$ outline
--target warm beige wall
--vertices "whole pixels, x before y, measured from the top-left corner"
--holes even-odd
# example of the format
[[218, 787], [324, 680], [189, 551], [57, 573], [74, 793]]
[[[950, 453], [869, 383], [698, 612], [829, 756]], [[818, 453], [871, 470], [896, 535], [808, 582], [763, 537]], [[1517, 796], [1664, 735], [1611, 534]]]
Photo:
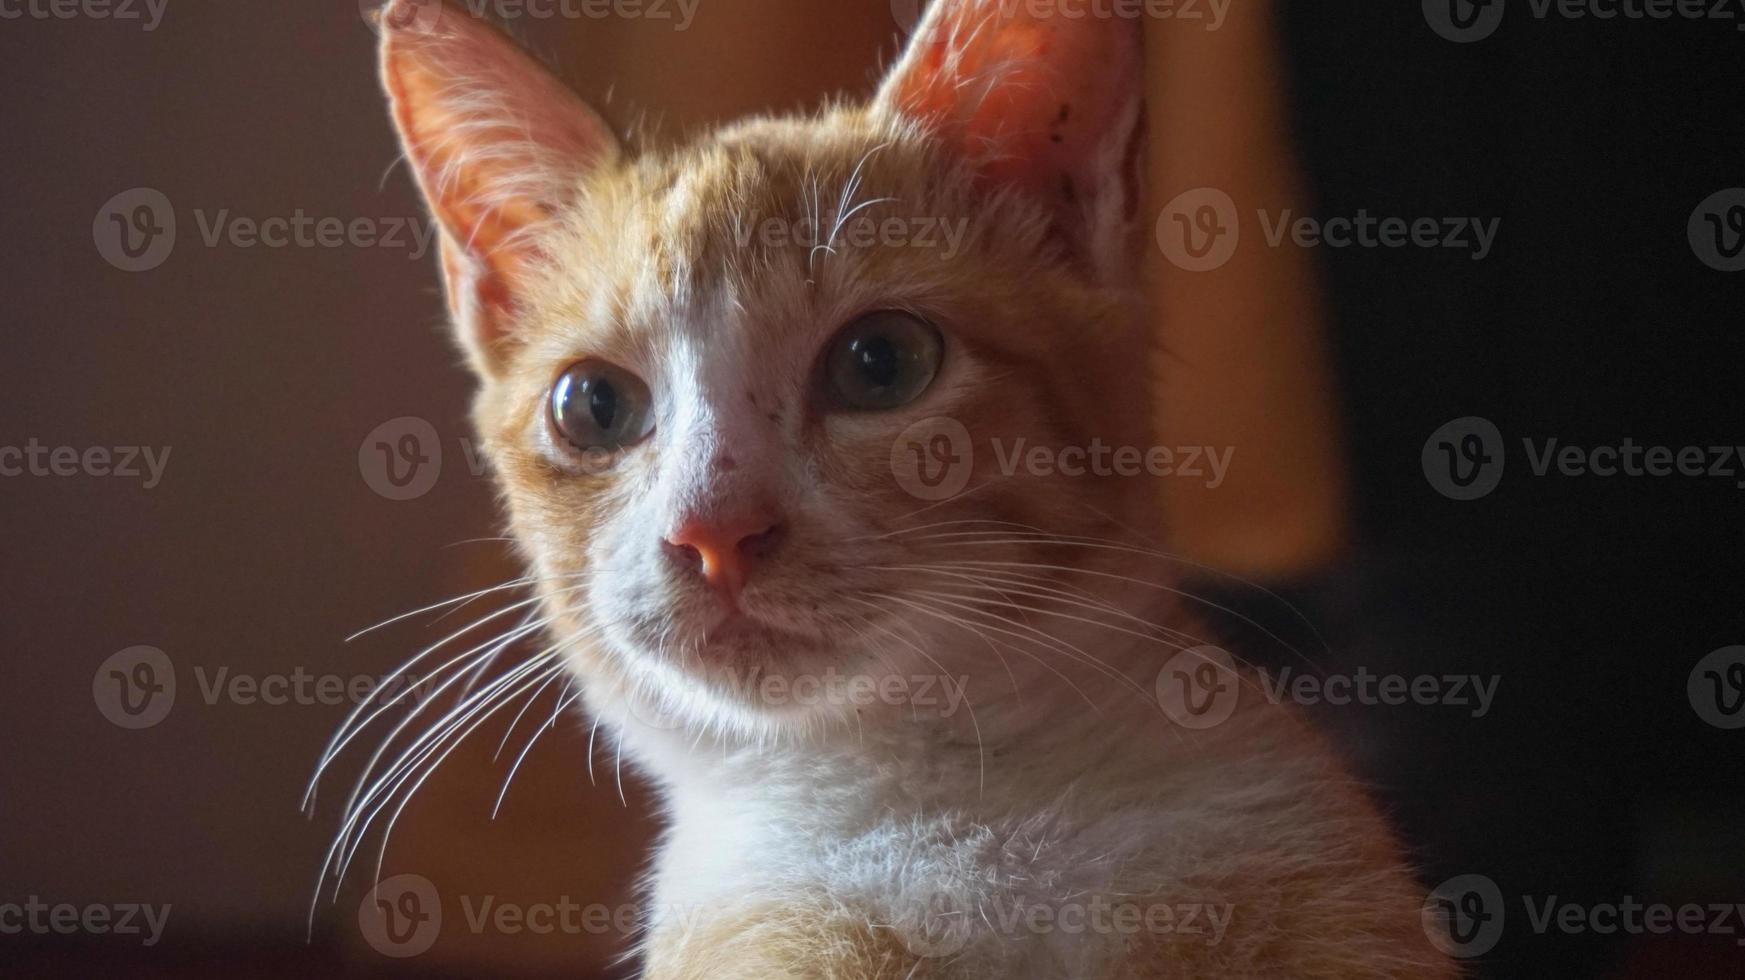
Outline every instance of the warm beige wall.
[[1283, 87], [1269, 0], [1232, 5], [1226, 23], [1215, 33], [1178, 19], [1147, 21], [1149, 96], [1153, 143], [1150, 165], [1154, 215], [1183, 193], [1208, 186], [1227, 193], [1240, 217], [1240, 241], [1228, 263], [1211, 271], [1184, 271], [1157, 252], [1154, 298], [1162, 350], [1157, 356], [1158, 430], [1165, 444], [1233, 447], [1229, 479], [1215, 490], [1188, 480], [1162, 480], [1173, 549], [1202, 562], [1259, 577], [1286, 575], [1314, 568], [1339, 553], [1346, 535], [1346, 472], [1316, 273], [1304, 249], [1266, 247], [1255, 211], [1304, 210], [1300, 183], [1287, 137]]

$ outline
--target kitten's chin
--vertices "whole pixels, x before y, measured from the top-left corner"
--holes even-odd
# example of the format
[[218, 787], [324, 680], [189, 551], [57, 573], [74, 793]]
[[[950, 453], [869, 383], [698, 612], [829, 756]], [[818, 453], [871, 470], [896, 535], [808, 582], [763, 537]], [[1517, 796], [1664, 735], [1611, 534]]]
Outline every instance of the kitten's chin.
[[628, 684], [610, 690], [619, 716], [633, 728], [668, 733], [736, 733], [749, 737], [763, 737], [777, 731], [809, 731], [820, 715], [831, 714], [829, 702], [803, 695], [806, 687], [796, 679], [835, 673], [816, 646], [799, 642], [754, 623], [726, 623], [710, 645], [682, 658], [634, 648], [618, 655], [641, 663]]
[[649, 702], [630, 706], [638, 720], [657, 719], [659, 728], [722, 727], [757, 734], [793, 727], [808, 728], [819, 718], [851, 710], [853, 702], [842, 691], [872, 684], [860, 679], [868, 668], [859, 652], [802, 624], [774, 623], [764, 616], [737, 610], [719, 615], [684, 639], [671, 638], [664, 644], [632, 644], [628, 655], [654, 668], [654, 675], [646, 675], [654, 690], [645, 687], [638, 693]]
[[822, 632], [773, 611], [722, 607], [703, 613], [692, 610], [667, 621], [638, 623], [618, 635], [629, 642], [619, 644], [637, 658], [649, 658], [694, 679], [714, 684], [724, 678], [741, 679], [748, 674], [821, 668], [842, 654], [838, 645]]
[[770, 622], [764, 618], [736, 610], [725, 614], [700, 632], [692, 665], [708, 674], [724, 671], [777, 670], [820, 664], [831, 655], [824, 638]]

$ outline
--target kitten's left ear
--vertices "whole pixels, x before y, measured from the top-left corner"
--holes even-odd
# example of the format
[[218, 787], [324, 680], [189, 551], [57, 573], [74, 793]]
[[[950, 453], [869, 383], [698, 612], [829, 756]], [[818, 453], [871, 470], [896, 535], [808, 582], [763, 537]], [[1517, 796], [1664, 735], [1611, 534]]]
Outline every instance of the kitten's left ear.
[[499, 32], [454, 6], [432, 0], [393, 0], [381, 11], [381, 72], [405, 154], [442, 233], [442, 255], [450, 308], [464, 347], [481, 375], [492, 376], [501, 368], [506, 347], [513, 343], [514, 314], [529, 267], [541, 258], [539, 230], [578, 194], [586, 173], [618, 157], [620, 143], [605, 122], [562, 83]]
[[1124, 269], [1132, 263], [1128, 240], [1138, 211], [1143, 133], [1141, 28], [1134, 17], [1069, 15], [1057, 4], [1046, 10], [1008, 0], [935, 0], [914, 33], [905, 54], [881, 86], [875, 106], [925, 124], [986, 181], [1021, 188], [1054, 209], [1058, 231], [1099, 270]]

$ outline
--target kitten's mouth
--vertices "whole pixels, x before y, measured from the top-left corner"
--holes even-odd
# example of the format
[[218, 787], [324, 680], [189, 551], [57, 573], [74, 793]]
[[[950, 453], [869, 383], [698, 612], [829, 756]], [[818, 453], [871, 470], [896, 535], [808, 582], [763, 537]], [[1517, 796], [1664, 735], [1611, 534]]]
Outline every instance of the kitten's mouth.
[[693, 664], [709, 669], [774, 668], [795, 665], [822, 653], [828, 644], [821, 633], [807, 629], [804, 623], [792, 623], [778, 611], [748, 610], [740, 605], [720, 611], [697, 630]]
[[807, 643], [812, 639], [794, 631], [777, 626], [739, 608], [722, 613], [717, 621], [702, 631], [702, 651], [706, 658], [711, 651], [755, 651], [760, 649], [770, 652]]

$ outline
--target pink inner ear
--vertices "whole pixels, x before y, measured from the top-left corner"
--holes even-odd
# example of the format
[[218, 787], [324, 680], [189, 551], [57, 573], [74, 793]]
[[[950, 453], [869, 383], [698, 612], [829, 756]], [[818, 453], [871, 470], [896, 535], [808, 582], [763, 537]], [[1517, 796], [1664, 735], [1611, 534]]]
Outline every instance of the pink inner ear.
[[546, 222], [576, 190], [587, 171], [618, 154], [618, 142], [604, 121], [557, 79], [497, 31], [455, 6], [396, 0], [382, 15], [381, 73], [405, 152], [422, 192], [443, 231], [442, 257], [449, 299], [464, 344], [487, 372], [497, 364], [495, 351], [510, 329], [520, 273], [535, 256], [536, 236], [523, 233]]
[[616, 140], [604, 121], [556, 79], [499, 33], [456, 8], [444, 6], [435, 24], [422, 27], [411, 17], [401, 19], [408, 25], [394, 30], [393, 10], [384, 15], [383, 74], [406, 151], [434, 212], [455, 242], [490, 265], [499, 265], [492, 253], [518, 230], [546, 218], [579, 175], [616, 148]]
[[939, 6], [917, 32], [910, 51], [886, 85], [884, 98], [906, 114], [929, 121], [990, 179], [1052, 192], [1064, 177], [1077, 183], [1091, 178], [1102, 145], [1140, 91], [1141, 71], [1139, 30], [1131, 18], [1039, 16], [1026, 12], [1026, 5], [992, 0], [938, 0]]

